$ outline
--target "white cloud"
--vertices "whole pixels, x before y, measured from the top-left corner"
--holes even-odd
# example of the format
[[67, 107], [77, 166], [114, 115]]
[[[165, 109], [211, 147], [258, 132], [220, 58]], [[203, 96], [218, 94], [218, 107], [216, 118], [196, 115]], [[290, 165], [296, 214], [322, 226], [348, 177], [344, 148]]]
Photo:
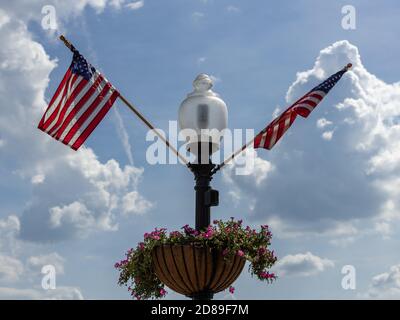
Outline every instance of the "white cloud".
[[[233, 165], [230, 164], [225, 167], [222, 172], [224, 181], [228, 183], [231, 189], [228, 193], [231, 197], [234, 203], [238, 204], [243, 197], [246, 197], [246, 202], [249, 206], [251, 212], [254, 205], [251, 195], [241, 193], [243, 187], [252, 187], [250, 186], [260, 187], [266, 184], [268, 177], [274, 169], [272, 163], [259, 157], [257, 153], [254, 149], [250, 148], [236, 158]], [[254, 165], [250, 165], [251, 162], [253, 158]]]
[[15, 246], [16, 238], [20, 231], [20, 222], [18, 217], [14, 215], [11, 215], [6, 218], [0, 219], [0, 249], [2, 253], [7, 252], [13, 255]]
[[127, 3], [125, 6], [131, 10], [137, 10], [143, 7], [144, 5], [144, 1], [142, 0], [138, 1], [132, 2], [131, 3]]
[[46, 177], [42, 174], [36, 174], [38, 175], [34, 175], [31, 179], [31, 183], [34, 184], [40, 184], [44, 182], [45, 178]]
[[109, 3], [110, 6], [116, 9], [120, 9], [125, 2], [125, 0], [110, 0]]
[[333, 261], [319, 257], [314, 255], [310, 252], [305, 252], [307, 253], [301, 254], [289, 255], [285, 256], [278, 261], [275, 267], [279, 276], [309, 276], [314, 275], [334, 266]]
[[[71, 226], [75, 231], [76, 235], [82, 237], [88, 234], [92, 229], [96, 229], [96, 221], [93, 215], [87, 208], [85, 205], [77, 201], [72, 203], [61, 207], [57, 206], [49, 209], [50, 215], [50, 226], [55, 229], [64, 226]], [[104, 230], [111, 229], [116, 229], [116, 226], [110, 225], [103, 226]]]
[[2, 281], [13, 282], [18, 280], [20, 276], [23, 272], [23, 267], [22, 263], [18, 260], [12, 257], [1, 255], [0, 256], [0, 281]]
[[325, 118], [321, 118], [317, 120], [317, 128], [321, 128], [321, 129], [332, 124], [333, 123]]
[[153, 204], [148, 201], [141, 196], [138, 192], [134, 191], [128, 193], [123, 197], [122, 202], [122, 209], [124, 214], [142, 214], [149, 210], [153, 205]]
[[391, 266], [389, 271], [375, 276], [372, 279], [368, 292], [366, 293], [366, 297], [377, 299], [400, 299], [400, 264], [398, 265]]
[[332, 140], [333, 135], [334, 131], [333, 130], [331, 131], [327, 131], [323, 132], [322, 137], [324, 140], [328, 141]]
[[59, 287], [53, 290], [33, 289], [25, 289], [5, 287], [0, 287], [0, 299], [7, 300], [62, 300], [82, 300], [83, 296], [81, 292], [78, 288], [72, 287]]
[[57, 275], [64, 274], [64, 265], [65, 259], [57, 253], [53, 252], [54, 253], [47, 254], [43, 254], [36, 256], [32, 256], [28, 258], [27, 263], [28, 267], [32, 269], [37, 272], [40, 272], [43, 266], [48, 265], [53, 265], [57, 274]]
[[121, 141], [126, 155], [128, 159], [131, 166], [133, 166], [133, 161], [132, 148], [129, 140], [129, 136], [126, 129], [122, 118], [117, 108], [114, 108], [114, 113], [116, 121], [117, 132], [119, 137]]

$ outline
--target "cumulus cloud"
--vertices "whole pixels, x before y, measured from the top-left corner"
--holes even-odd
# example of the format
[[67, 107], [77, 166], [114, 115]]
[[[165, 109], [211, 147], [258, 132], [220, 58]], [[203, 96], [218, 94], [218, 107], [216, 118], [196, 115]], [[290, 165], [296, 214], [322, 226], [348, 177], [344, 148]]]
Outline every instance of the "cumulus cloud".
[[[279, 221], [281, 231], [287, 230], [330, 235], [338, 223], [360, 221], [378, 226], [389, 225], [393, 222], [399, 220], [400, 198], [400, 166], [400, 123], [400, 83], [386, 83], [368, 71], [363, 64], [357, 47], [346, 41], [339, 41], [320, 51], [312, 69], [297, 73], [295, 80], [288, 90], [286, 97], [288, 105], [312, 87], [350, 62], [354, 66], [324, 99], [308, 119], [298, 119], [285, 136], [271, 151], [259, 151], [259, 157], [268, 156], [268, 160], [274, 168], [261, 185], [257, 185], [255, 176], [252, 183], [239, 176], [231, 175], [229, 181], [233, 190], [255, 201], [253, 218], [261, 221], [272, 220]], [[336, 127], [323, 132], [322, 137], [326, 140], [332, 139], [332, 143], [324, 143], [319, 130], [327, 128], [334, 123]], [[387, 228], [376, 227], [375, 231], [383, 230], [387, 233]], [[285, 234], [274, 232], [278, 237]], [[317, 126], [313, 126], [312, 122], [317, 122]]]
[[279, 260], [275, 267], [279, 276], [309, 276], [314, 275], [334, 266], [334, 262], [328, 259], [325, 259], [312, 254], [311, 252], [307, 252], [302, 254], [289, 255], [285, 256]]
[[153, 204], [142, 197], [138, 192], [134, 191], [128, 193], [123, 197], [122, 201], [122, 205], [123, 213], [126, 214], [142, 214], [149, 210], [153, 205]]
[[381, 274], [379, 274], [373, 277], [368, 291], [366, 295], [367, 297], [377, 299], [400, 299], [400, 264], [398, 265], [391, 266], [389, 271]]

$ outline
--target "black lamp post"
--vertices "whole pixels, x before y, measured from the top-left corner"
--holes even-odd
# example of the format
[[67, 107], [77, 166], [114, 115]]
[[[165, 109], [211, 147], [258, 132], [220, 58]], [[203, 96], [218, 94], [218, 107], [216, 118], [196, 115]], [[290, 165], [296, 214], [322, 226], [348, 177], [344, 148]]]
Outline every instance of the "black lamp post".
[[[196, 161], [188, 165], [194, 175], [195, 181], [195, 226], [198, 231], [203, 230], [210, 225], [210, 207], [219, 205], [219, 195], [218, 191], [211, 188], [210, 183], [212, 179], [213, 171], [216, 165], [212, 163], [210, 158], [211, 154], [218, 150], [221, 138], [221, 131], [227, 127], [227, 108], [225, 102], [215, 93], [211, 89], [213, 84], [211, 78], [204, 74], [200, 74], [193, 82], [194, 89], [181, 104], [179, 112], [179, 124], [181, 130], [189, 130], [187, 136], [191, 137], [187, 146], [188, 151], [196, 156]], [[202, 300], [210, 300], [213, 296], [213, 292], [201, 292], [193, 296], [193, 299]]]

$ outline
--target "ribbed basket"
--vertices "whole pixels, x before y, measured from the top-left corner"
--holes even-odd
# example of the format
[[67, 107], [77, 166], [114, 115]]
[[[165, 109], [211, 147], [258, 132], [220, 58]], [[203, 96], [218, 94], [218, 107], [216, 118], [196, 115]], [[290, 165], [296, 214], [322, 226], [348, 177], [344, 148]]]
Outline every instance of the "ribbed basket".
[[210, 293], [216, 293], [224, 290], [230, 286], [239, 276], [245, 264], [245, 258], [236, 256], [230, 261], [226, 261], [220, 252], [211, 248], [192, 245], [162, 245], [154, 248], [152, 255], [155, 272], [160, 281], [176, 292], [191, 297], [199, 293], [207, 292]]

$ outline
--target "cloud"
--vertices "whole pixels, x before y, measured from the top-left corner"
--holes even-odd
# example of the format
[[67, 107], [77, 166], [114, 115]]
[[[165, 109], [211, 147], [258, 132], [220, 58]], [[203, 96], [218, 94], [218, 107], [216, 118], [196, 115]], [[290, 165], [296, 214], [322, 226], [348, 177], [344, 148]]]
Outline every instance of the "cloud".
[[126, 129], [122, 118], [117, 108], [114, 108], [114, 112], [116, 121], [117, 132], [119, 137], [121, 141], [126, 155], [128, 159], [131, 166], [133, 166], [133, 161], [132, 148], [129, 140], [129, 136]]
[[14, 250], [17, 236], [19, 235], [20, 229], [20, 223], [19, 218], [15, 215], [11, 215], [5, 218], [0, 219], [0, 252], [4, 253], [6, 252], [14, 255]]
[[314, 275], [334, 266], [333, 261], [319, 257], [314, 255], [310, 252], [305, 252], [307, 253], [301, 254], [289, 255], [285, 256], [278, 261], [275, 267], [279, 276], [309, 276]]
[[375, 276], [372, 279], [368, 292], [366, 293], [366, 297], [377, 299], [400, 299], [400, 264], [398, 265], [391, 266], [389, 271]]
[[25, 289], [5, 287], [0, 287], [0, 299], [7, 300], [62, 300], [82, 300], [83, 296], [79, 289], [74, 287], [59, 287], [53, 290], [33, 289]]
[[1, 255], [0, 256], [0, 281], [13, 282], [18, 280], [20, 276], [23, 272], [23, 267], [22, 263], [18, 260], [12, 257]]
[[323, 132], [322, 137], [324, 140], [328, 141], [332, 140], [333, 135], [334, 131], [333, 130], [331, 131], [327, 131]]
[[[273, 232], [278, 236], [286, 237], [285, 232], [301, 234], [305, 232], [335, 236], [331, 231], [335, 229], [337, 224], [355, 221], [363, 221], [365, 230], [370, 230], [373, 225], [391, 225], [400, 219], [400, 164], [400, 123], [400, 83], [386, 83], [369, 72], [362, 63], [358, 48], [347, 41], [339, 41], [321, 50], [312, 69], [297, 73], [295, 80], [288, 90], [286, 99], [289, 104], [349, 62], [353, 62], [353, 67], [324, 99], [308, 119], [297, 119], [289, 131], [271, 151], [259, 151], [259, 157], [267, 157], [273, 168], [261, 185], [257, 185], [256, 176], [252, 176], [252, 182], [240, 176], [231, 175], [227, 181], [230, 185], [231, 189], [254, 202], [253, 219], [260, 221], [272, 220], [279, 221], [280, 232]], [[333, 141], [328, 144], [321, 141], [320, 130], [334, 123], [336, 128], [323, 132], [323, 139]], [[383, 229], [387, 233], [387, 228], [375, 228], [375, 233]], [[386, 205], [389, 201], [392, 205], [389, 209]], [[312, 125], [315, 120], [318, 126]], [[321, 120], [322, 113], [326, 116]]]
[[44, 182], [45, 178], [46, 177], [42, 174], [38, 174], [33, 176], [32, 175], [31, 182], [33, 184], [40, 184]]
[[153, 207], [153, 204], [142, 197], [138, 192], [134, 191], [128, 193], [123, 197], [122, 202], [122, 209], [124, 214], [142, 214], [149, 210], [149, 209]]
[[143, 7], [144, 5], [144, 1], [142, 0], [138, 1], [136, 1], [134, 2], [128, 3], [125, 5], [128, 9], [133, 10], [137, 10]]
[[317, 120], [317, 128], [320, 128], [321, 129], [332, 124], [332, 122], [324, 118], [321, 118]]
[[197, 12], [193, 12], [192, 14], [192, 18], [196, 21], [198, 21], [204, 17], [205, 15], [204, 13], [196, 11]]
[[48, 265], [53, 265], [57, 274], [57, 275], [64, 274], [64, 265], [65, 259], [56, 252], [52, 252], [54, 253], [47, 254], [43, 254], [36, 256], [32, 256], [28, 258], [27, 263], [28, 267], [32, 269], [36, 272], [40, 272], [43, 266]]

